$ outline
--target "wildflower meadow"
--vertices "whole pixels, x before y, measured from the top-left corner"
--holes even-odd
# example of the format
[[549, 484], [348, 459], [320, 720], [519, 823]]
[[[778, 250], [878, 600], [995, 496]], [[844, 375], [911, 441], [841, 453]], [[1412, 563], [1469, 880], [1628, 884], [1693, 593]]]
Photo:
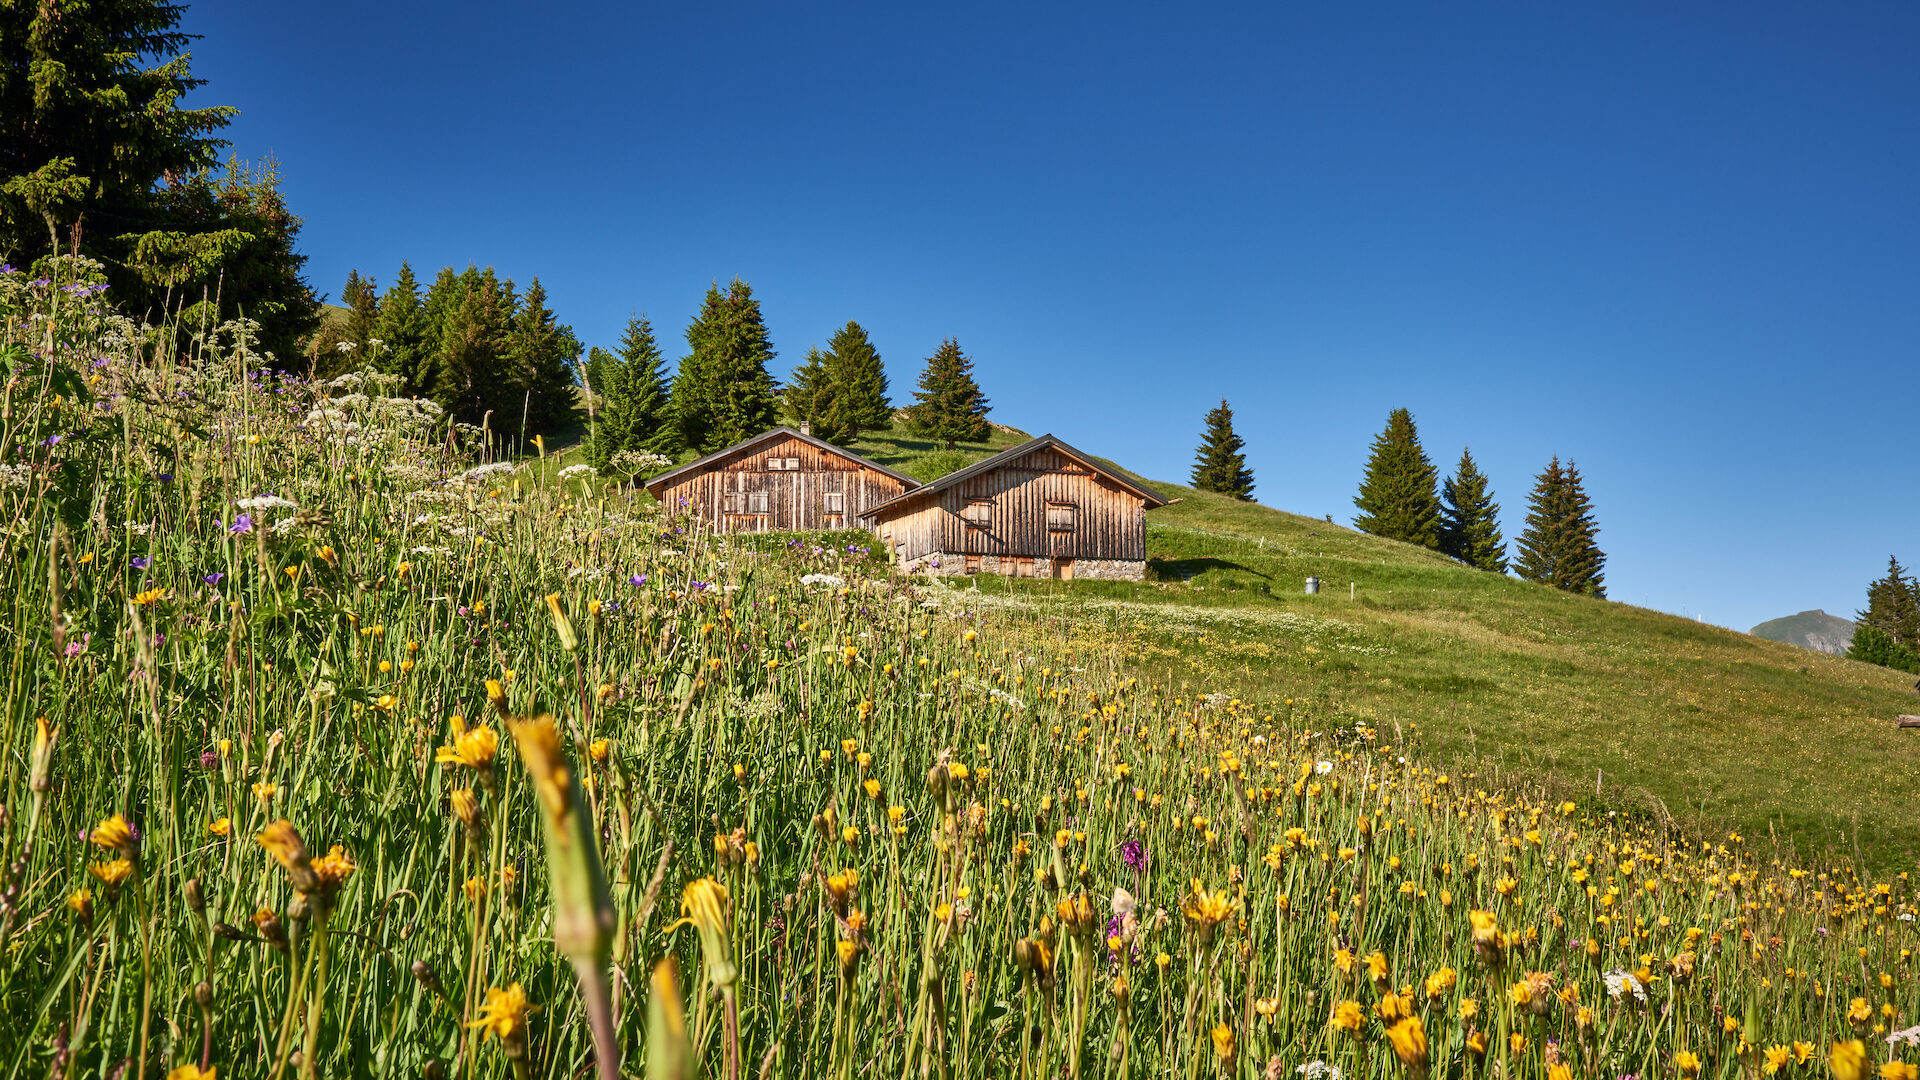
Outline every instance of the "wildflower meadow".
[[862, 535], [716, 537], [629, 487], [399, 397], [377, 370], [320, 382], [277, 373], [246, 322], [152, 328], [116, 313], [88, 263], [65, 259], [46, 273], [0, 272], [0, 517], [5, 756], [0, 756], [0, 1070], [8, 1077], [834, 1077], [1582, 1077], [1917, 1076], [1915, 893], [1906, 874], [1873, 880], [1845, 861], [1808, 865], [1762, 837], [1696, 836], [1443, 772], [1423, 757], [1419, 731], [1358, 723], [1307, 699], [1241, 700], [1232, 686], [1180, 687], [1140, 679], [1122, 650], [977, 603], [966, 587], [902, 577]]

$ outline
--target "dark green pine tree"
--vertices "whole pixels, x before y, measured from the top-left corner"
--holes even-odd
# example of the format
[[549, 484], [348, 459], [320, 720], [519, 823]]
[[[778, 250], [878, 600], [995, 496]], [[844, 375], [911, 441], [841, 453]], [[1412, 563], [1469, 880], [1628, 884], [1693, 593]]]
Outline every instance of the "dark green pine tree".
[[505, 356], [510, 385], [521, 394], [526, 434], [550, 436], [575, 422], [577, 405], [575, 367], [581, 348], [570, 328], [559, 322], [547, 303], [546, 291], [536, 275], [514, 312], [507, 337]]
[[490, 268], [484, 273], [471, 266], [456, 279], [458, 298], [447, 311], [436, 355], [430, 397], [459, 421], [476, 425], [484, 423], [496, 436], [518, 432], [522, 399], [506, 381], [502, 363], [511, 322], [511, 286], [504, 287]]
[[1440, 548], [1442, 552], [1480, 569], [1501, 573], [1507, 570], [1506, 546], [1498, 521], [1499, 508], [1492, 498], [1488, 478], [1479, 471], [1468, 450], [1463, 448], [1463, 453], [1454, 475], [1443, 481], [1441, 489], [1441, 509]]
[[973, 376], [973, 362], [962, 352], [955, 339], [947, 339], [927, 361], [914, 396], [916, 403], [905, 410], [908, 430], [913, 434], [940, 440], [949, 451], [960, 442], [983, 442], [990, 437], [992, 429], [986, 418], [990, 404]]
[[612, 471], [614, 455], [624, 450], [659, 453], [671, 457], [680, 450], [677, 427], [673, 422], [668, 383], [662, 367], [663, 359], [647, 319], [631, 317], [617, 352], [594, 348], [600, 358], [593, 368], [601, 382], [601, 410], [588, 443], [589, 462], [604, 473]]
[[836, 407], [840, 390], [831, 373], [829, 356], [816, 348], [810, 348], [803, 364], [793, 370], [781, 392], [783, 409], [790, 422], [796, 425], [805, 424], [809, 433], [818, 438], [838, 444], [849, 441], [848, 432], [838, 425], [842, 412]]
[[1571, 461], [1563, 467], [1556, 456], [1539, 476], [1529, 498], [1530, 511], [1526, 519], [1526, 529], [1516, 543], [1517, 556], [1513, 569], [1521, 578], [1569, 591], [1599, 597], [1605, 597], [1603, 568], [1606, 557], [1596, 544], [1597, 529], [1578, 469]]
[[881, 357], [864, 328], [854, 321], [850, 321], [830, 338], [825, 363], [826, 376], [832, 387], [831, 403], [823, 412], [829, 425], [838, 435], [833, 441], [848, 444], [864, 432], [889, 430], [893, 424], [893, 406], [888, 397], [889, 385]]
[[736, 278], [724, 293], [717, 285], [711, 286], [700, 311], [685, 332], [691, 353], [682, 361], [671, 392], [683, 445], [707, 453], [762, 432], [775, 425], [779, 412], [775, 381], [766, 367], [776, 356], [757, 301], [747, 283]]
[[381, 296], [372, 336], [380, 342], [376, 355], [377, 366], [384, 372], [402, 377], [402, 393], [417, 395], [424, 393], [423, 370], [430, 345], [430, 326], [415, 276], [409, 264], [403, 263], [393, 282]]
[[1440, 532], [1440, 505], [1436, 488], [1437, 472], [1420, 445], [1413, 418], [1409, 411], [1403, 408], [1391, 411], [1386, 428], [1373, 442], [1371, 454], [1355, 505], [1362, 512], [1353, 522], [1361, 531], [1430, 548], [1438, 548]]
[[1243, 440], [1234, 432], [1232, 410], [1223, 398], [1220, 405], [1206, 413], [1203, 441], [1196, 453], [1196, 463], [1191, 474], [1193, 486], [1201, 490], [1226, 494], [1244, 501], [1252, 501], [1254, 477], [1246, 462]]
[[[203, 84], [190, 70], [189, 35], [179, 29], [187, 5], [169, 0], [62, 0], [58, 3], [0, 3], [0, 250], [0, 259], [22, 265], [73, 248], [104, 263], [120, 310], [159, 323], [167, 306], [185, 330], [198, 330], [241, 312], [259, 324], [258, 344], [286, 368], [306, 359], [300, 343], [318, 327], [320, 305], [301, 275], [304, 259], [294, 247], [301, 220], [287, 210], [273, 165], [252, 169], [231, 161], [220, 168], [221, 132], [239, 111], [231, 106], [183, 107]], [[181, 299], [207, 296], [206, 309], [192, 301], [180, 312]]]
[[1867, 589], [1868, 609], [1857, 613], [1857, 620], [1862, 625], [1885, 631], [1898, 644], [1914, 650], [1920, 650], [1920, 582], [1908, 574], [1895, 557], [1889, 556], [1888, 575], [1871, 583]]

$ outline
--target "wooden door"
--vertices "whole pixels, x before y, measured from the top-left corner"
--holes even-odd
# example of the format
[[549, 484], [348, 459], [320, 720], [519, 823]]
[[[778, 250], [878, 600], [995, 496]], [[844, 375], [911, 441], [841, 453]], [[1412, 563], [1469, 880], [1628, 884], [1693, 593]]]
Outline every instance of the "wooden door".
[[1073, 580], [1074, 572], [1073, 559], [1066, 557], [1055, 557], [1052, 561], [1053, 577], [1059, 580]]

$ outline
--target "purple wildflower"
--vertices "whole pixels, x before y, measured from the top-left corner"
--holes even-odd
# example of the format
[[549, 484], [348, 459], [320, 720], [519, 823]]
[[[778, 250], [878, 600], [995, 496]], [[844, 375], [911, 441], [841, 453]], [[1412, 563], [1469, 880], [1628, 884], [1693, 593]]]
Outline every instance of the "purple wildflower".
[[639, 573], [630, 576], [627, 580], [630, 585], [637, 587], [644, 585], [648, 579], [647, 575], [643, 573]]
[[217, 571], [203, 576], [202, 581], [209, 586], [217, 586], [224, 576], [224, 573]]
[[231, 534], [253, 533], [254, 524], [250, 514], [243, 513], [236, 516], [232, 524], [227, 531]]
[[1125, 841], [1120, 849], [1124, 865], [1137, 872], [1144, 871], [1148, 862], [1148, 856], [1143, 844], [1137, 839]]
[[135, 556], [130, 561], [131, 565], [134, 569], [145, 570], [149, 568], [151, 561], [150, 557], [142, 556]]

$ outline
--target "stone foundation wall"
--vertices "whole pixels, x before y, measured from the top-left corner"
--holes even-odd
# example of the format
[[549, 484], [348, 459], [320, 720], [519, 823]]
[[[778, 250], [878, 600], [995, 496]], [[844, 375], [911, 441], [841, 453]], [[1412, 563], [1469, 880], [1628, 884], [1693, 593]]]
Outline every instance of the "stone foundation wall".
[[[1144, 579], [1145, 561], [1121, 560], [1100, 560], [1075, 558], [1071, 569], [1075, 579], [1140, 581]], [[910, 573], [924, 573], [936, 576], [962, 576], [966, 574], [966, 556], [936, 552], [902, 563], [903, 569]], [[978, 556], [978, 574], [1011, 574], [1013, 570], [1011, 556], [1003, 562], [1000, 556]], [[1045, 557], [1034, 557], [1032, 561], [1032, 576], [1038, 580], [1054, 577], [1053, 561]]]

